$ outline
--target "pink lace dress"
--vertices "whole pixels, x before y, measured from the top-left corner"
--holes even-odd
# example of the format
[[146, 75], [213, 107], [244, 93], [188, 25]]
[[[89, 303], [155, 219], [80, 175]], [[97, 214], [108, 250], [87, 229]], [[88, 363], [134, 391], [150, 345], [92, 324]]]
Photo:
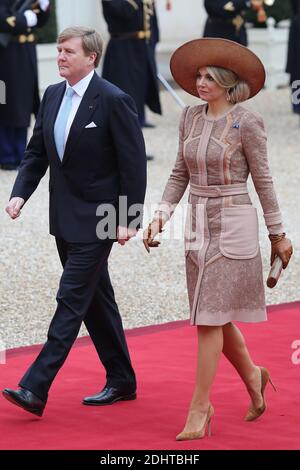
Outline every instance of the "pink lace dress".
[[266, 135], [261, 117], [238, 104], [218, 120], [209, 118], [206, 114], [206, 105], [185, 108], [180, 121], [179, 146], [176, 162], [165, 188], [159, 208], [166, 218], [170, 218], [189, 184], [189, 204], [186, 221], [185, 234], [186, 275], [192, 325], [223, 325], [232, 321], [257, 322], [267, 320], [266, 314], [261, 255], [259, 247], [257, 214], [248, 194], [246, 183], [250, 172], [261, 203], [269, 233], [279, 233], [283, 232], [281, 217], [267, 160]]

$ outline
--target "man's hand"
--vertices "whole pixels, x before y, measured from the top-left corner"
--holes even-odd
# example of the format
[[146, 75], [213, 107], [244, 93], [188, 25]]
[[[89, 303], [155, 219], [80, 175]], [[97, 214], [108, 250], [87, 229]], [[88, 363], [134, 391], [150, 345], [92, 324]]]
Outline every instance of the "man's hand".
[[13, 220], [19, 217], [21, 213], [21, 209], [25, 202], [23, 198], [17, 197], [13, 197], [9, 202], [5, 210]]
[[119, 226], [117, 231], [117, 235], [118, 243], [123, 246], [129, 239], [137, 235], [137, 230], [125, 227]]

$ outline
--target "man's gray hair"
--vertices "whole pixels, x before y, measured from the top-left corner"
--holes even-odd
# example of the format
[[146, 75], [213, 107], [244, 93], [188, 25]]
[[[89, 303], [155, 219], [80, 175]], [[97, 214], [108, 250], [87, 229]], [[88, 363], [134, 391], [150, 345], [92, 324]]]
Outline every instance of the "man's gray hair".
[[82, 44], [84, 52], [88, 55], [91, 53], [96, 53], [97, 55], [95, 61], [95, 68], [97, 68], [99, 64], [102, 55], [103, 47], [103, 41], [99, 33], [95, 30], [90, 28], [77, 26], [79, 27], [70, 27], [65, 29], [59, 34], [58, 39], [58, 44], [59, 44], [69, 39], [77, 37], [82, 39]]

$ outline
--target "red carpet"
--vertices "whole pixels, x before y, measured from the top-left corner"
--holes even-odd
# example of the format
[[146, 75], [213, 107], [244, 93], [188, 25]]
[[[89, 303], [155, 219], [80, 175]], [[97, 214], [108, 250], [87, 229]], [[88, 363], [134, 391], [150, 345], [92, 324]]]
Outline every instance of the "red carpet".
[[[47, 407], [42, 420], [12, 405], [0, 397], [0, 449], [103, 449], [107, 450], [160, 449], [172, 450], [233, 449], [300, 449], [299, 431], [300, 427], [299, 386], [300, 365], [293, 364], [291, 358], [294, 351], [291, 346], [295, 340], [300, 340], [300, 302], [269, 308], [269, 322], [253, 325], [239, 324], [246, 336], [249, 348], [257, 363], [268, 367], [277, 388], [277, 394], [267, 385], [266, 394], [269, 409], [257, 422], [248, 423], [243, 420], [248, 404], [248, 396], [236, 373], [228, 362], [222, 358], [212, 393], [212, 402], [215, 407], [215, 416], [212, 425], [212, 437], [190, 442], [175, 442], [175, 435], [182, 429], [193, 387], [196, 355], [196, 330], [185, 322], [178, 322], [166, 325], [127, 331], [129, 345], [138, 380], [138, 399], [133, 402], [122, 402], [106, 407], [88, 407], [81, 405], [82, 396], [96, 392], [103, 385], [104, 376], [93, 348], [87, 339], [78, 340], [67, 361], [53, 385]], [[29, 347], [8, 352], [7, 365], [0, 365], [0, 388], [17, 386], [17, 381], [36, 355], [38, 347]]]

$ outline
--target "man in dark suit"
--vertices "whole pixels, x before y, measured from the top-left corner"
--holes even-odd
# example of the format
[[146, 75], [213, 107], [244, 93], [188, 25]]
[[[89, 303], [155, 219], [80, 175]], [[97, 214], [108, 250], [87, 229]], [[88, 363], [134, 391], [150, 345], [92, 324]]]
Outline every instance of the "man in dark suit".
[[25, 4], [24, 0], [13, 1], [9, 0], [0, 0], [0, 80], [6, 84], [6, 104], [0, 106], [0, 168], [4, 170], [16, 170], [24, 155], [27, 137], [27, 130], [30, 124], [31, 114], [37, 114], [40, 102], [38, 88], [38, 75], [36, 51], [36, 39], [35, 30], [45, 25], [50, 15], [49, 0], [40, 0], [34, 3], [33, 9], [19, 10]]
[[50, 166], [50, 233], [55, 236], [58, 252], [64, 268], [57, 296], [57, 308], [49, 329], [48, 338], [39, 355], [20, 381], [18, 390], [4, 389], [3, 394], [6, 399], [32, 413], [42, 416], [51, 384], [67, 356], [83, 321], [87, 328], [100, 358], [106, 370], [106, 384], [103, 390], [95, 395], [85, 398], [83, 403], [87, 405], [108, 405], [120, 400], [133, 400], [136, 396], [136, 379], [131, 363], [120, 316], [108, 273], [107, 262], [114, 240], [123, 245], [137, 232], [140, 225], [146, 184], [146, 160], [144, 144], [133, 99], [110, 83], [100, 78], [95, 72], [102, 54], [102, 40], [94, 30], [76, 27], [63, 31], [58, 38], [58, 63], [60, 74], [66, 81], [49, 87], [44, 95], [32, 137], [26, 151], [6, 210], [13, 219], [19, 216], [21, 208], [35, 190], [46, 171]]
[[290, 84], [292, 87], [292, 102], [293, 112], [300, 115], [300, 105], [299, 101], [300, 93], [300, 28], [300, 0], [290, 0], [291, 4], [291, 9], [292, 13], [289, 36], [288, 49], [287, 65], [286, 70], [290, 75]]

